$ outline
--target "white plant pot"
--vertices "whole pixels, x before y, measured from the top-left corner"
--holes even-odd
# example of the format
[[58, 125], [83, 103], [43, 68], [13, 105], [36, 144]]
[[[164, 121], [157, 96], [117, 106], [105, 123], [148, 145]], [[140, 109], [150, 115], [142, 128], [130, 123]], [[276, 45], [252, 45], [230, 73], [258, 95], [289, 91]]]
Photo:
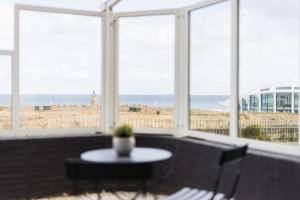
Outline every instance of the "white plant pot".
[[135, 137], [124, 138], [120, 137], [113, 137], [113, 147], [119, 156], [126, 156], [130, 155], [131, 152], [135, 146]]

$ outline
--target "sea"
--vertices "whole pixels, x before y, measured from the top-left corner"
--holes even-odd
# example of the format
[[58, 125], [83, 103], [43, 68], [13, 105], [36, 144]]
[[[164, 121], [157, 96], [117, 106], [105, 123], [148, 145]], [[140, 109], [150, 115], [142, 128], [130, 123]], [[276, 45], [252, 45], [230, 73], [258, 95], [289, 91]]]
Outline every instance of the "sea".
[[[37, 94], [35, 95], [21, 95], [21, 105], [26, 106], [58, 105], [89, 105], [90, 103], [91, 95], [65, 95], [43, 94]], [[174, 107], [174, 95], [120, 95], [120, 103], [128, 105], [145, 105], [155, 107]], [[190, 98], [190, 107], [196, 109], [205, 109], [217, 111], [229, 111], [229, 95], [191, 95]], [[0, 106], [6, 106], [10, 105], [11, 99], [11, 95], [0, 95]], [[97, 95], [97, 99], [98, 103], [101, 103], [101, 98]]]

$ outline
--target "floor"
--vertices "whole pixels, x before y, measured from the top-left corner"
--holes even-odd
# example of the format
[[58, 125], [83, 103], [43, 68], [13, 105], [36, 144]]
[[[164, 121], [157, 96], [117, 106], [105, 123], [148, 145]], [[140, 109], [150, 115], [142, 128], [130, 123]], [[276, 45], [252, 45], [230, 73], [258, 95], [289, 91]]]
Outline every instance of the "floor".
[[[86, 195], [72, 196], [67, 196], [67, 195], [59, 197], [44, 198], [35, 200], [97, 200], [97, 195], [95, 194], [84, 194]], [[103, 191], [101, 200], [131, 200], [134, 196], [135, 195], [134, 193], [122, 192], [118, 192], [119, 198], [112, 194], [110, 193], [104, 192]], [[140, 196], [135, 200], [153, 200], [155, 199], [153, 195], [149, 194], [145, 196]], [[159, 195], [157, 199], [159, 200], [163, 200], [164, 198], [164, 196]]]

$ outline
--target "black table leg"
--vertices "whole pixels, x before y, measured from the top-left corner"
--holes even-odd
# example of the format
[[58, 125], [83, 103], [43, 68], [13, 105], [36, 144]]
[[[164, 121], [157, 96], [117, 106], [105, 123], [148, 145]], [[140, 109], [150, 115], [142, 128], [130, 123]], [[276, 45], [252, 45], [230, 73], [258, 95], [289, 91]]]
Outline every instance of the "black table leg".
[[148, 192], [148, 180], [143, 180], [142, 183], [142, 191], [145, 196]]
[[78, 185], [77, 180], [73, 180], [72, 182], [73, 182], [72, 186], [73, 184], [73, 194], [76, 195], [78, 194]]
[[95, 186], [95, 190], [97, 194], [97, 199], [100, 200], [101, 200], [102, 196], [101, 197], [100, 185], [100, 181], [96, 181], [94, 182]]

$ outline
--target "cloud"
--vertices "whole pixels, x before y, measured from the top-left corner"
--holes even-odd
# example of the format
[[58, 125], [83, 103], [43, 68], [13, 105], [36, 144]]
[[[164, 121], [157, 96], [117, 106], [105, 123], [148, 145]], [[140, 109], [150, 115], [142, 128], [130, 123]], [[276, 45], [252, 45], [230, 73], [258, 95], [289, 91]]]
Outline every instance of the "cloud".
[[[81, 17], [69, 15], [61, 15], [24, 12], [23, 15], [21, 31], [21, 75], [22, 91], [27, 93], [50, 93], [89, 93], [96, 86], [100, 91], [101, 43], [101, 22], [89, 17]], [[281, 81], [298, 81], [299, 67], [299, 1], [291, 0], [241, 0], [241, 43], [240, 62], [241, 82], [240, 87], [243, 94], [255, 88]], [[134, 94], [170, 94], [174, 92], [174, 62], [175, 20], [174, 16], [164, 16], [122, 18], [120, 22], [120, 92]], [[230, 32], [231, 8], [229, 3], [221, 3], [192, 12], [192, 38], [191, 55], [193, 91], [197, 94], [228, 94], [230, 86]], [[102, 1], [96, 0], [66, 0], [0, 0], [0, 48], [13, 49], [13, 2], [21, 3], [97, 10]], [[169, 6], [182, 6], [197, 2], [198, 0], [183, 1], [179, 0], [154, 0], [150, 1], [142, 0], [123, 0], [118, 7], [124, 10], [130, 10], [146, 8], [165, 8]]]
[[93, 17], [72, 16], [61, 14], [56, 14], [29, 12], [22, 12], [20, 47], [21, 90], [22, 94], [35, 93], [77, 94], [88, 94], [95, 89], [99, 94], [101, 83], [101, 19]]
[[119, 67], [120, 86], [119, 88], [120, 94], [174, 94], [174, 63], [175, 57], [174, 53], [175, 39], [175, 29], [174, 16], [155, 16], [153, 17], [125, 18], [120, 21], [119, 48], [120, 49], [119, 54], [120, 58]]

